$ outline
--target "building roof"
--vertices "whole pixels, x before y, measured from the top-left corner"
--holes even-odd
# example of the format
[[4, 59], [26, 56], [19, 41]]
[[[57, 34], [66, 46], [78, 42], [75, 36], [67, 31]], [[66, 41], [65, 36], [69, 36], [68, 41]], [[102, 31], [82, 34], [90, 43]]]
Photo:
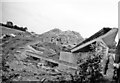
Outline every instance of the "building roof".
[[[97, 41], [101, 41], [101, 40], [105, 42], [103, 43], [107, 43], [105, 44], [109, 46], [111, 43], [112, 42], [114, 41], [118, 30], [117, 28], [102, 28], [102, 29], [93, 35], [86, 39], [82, 42], [77, 45], [73, 48], [72, 47], [71, 52], [76, 52], [83, 51], [81, 52], [85, 51], [89, 51], [90, 49], [90, 44], [92, 44], [96, 42]], [[86, 49], [85, 50], [85, 48], [86, 48]]]

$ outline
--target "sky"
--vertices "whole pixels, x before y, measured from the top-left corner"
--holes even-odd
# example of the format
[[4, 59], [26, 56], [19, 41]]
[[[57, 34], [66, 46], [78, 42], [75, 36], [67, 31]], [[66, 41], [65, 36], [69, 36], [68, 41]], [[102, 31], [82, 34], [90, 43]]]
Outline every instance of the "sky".
[[84, 38], [88, 38], [89, 37], [104, 27], [109, 27], [113, 28], [114, 27], [118, 27], [118, 1], [120, 0], [2, 0], [0, 3], [0, 7], [2, 12], [0, 16], [0, 18], [2, 18], [1, 22], [6, 23], [7, 21], [11, 21], [16, 25], [26, 27], [28, 27], [28, 30], [31, 31], [35, 32], [39, 34], [46, 32], [54, 28], [58, 28], [64, 31], [67, 30], [76, 31], [80, 33]]

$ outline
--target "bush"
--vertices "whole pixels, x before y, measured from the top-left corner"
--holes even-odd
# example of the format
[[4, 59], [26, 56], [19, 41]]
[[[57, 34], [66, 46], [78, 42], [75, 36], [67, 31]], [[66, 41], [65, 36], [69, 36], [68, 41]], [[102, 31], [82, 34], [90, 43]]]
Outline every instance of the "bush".
[[91, 56], [91, 54], [87, 54], [89, 55], [85, 58], [87, 60], [83, 60], [85, 61], [79, 64], [79, 68], [76, 72], [75, 76], [74, 77], [74, 81], [80, 82], [83, 83], [95, 83], [102, 78], [101, 70], [102, 72], [101, 68], [102, 70], [102, 68], [100, 64], [102, 57], [102, 55], [95, 55], [94, 52]]

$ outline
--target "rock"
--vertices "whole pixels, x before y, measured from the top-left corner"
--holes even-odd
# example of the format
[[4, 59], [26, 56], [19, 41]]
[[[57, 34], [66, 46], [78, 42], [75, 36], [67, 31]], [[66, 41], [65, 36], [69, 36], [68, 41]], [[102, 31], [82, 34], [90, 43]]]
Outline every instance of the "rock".
[[72, 31], [62, 31], [58, 29], [54, 28], [56, 29], [53, 29], [47, 32], [40, 35], [40, 38], [42, 38], [43, 42], [47, 42], [56, 43], [58, 45], [75, 45], [79, 43], [83, 40], [83, 38], [78, 32]]

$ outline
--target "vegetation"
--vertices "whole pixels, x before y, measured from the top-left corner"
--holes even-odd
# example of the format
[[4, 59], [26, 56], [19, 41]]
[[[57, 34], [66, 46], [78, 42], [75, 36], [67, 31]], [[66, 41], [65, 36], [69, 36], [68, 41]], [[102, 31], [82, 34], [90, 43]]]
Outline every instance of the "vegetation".
[[98, 80], [99, 82], [102, 78], [101, 70], [102, 72], [101, 68], [102, 70], [102, 68], [100, 64], [102, 57], [102, 55], [96, 55], [93, 53], [94, 54], [89, 54], [88, 52], [88, 56], [83, 60], [85, 61], [79, 61], [82, 63], [80, 63], [78, 71], [77, 70], [75, 77], [74, 75], [74, 80], [81, 83], [98, 83]]
[[14, 24], [10, 21], [9, 20], [6, 24], [0, 23], [0, 25], [4, 26], [8, 28], [15, 29], [23, 31], [27, 31], [27, 27], [23, 27], [25, 28], [21, 27], [20, 27], [16, 25], [12, 25]]

